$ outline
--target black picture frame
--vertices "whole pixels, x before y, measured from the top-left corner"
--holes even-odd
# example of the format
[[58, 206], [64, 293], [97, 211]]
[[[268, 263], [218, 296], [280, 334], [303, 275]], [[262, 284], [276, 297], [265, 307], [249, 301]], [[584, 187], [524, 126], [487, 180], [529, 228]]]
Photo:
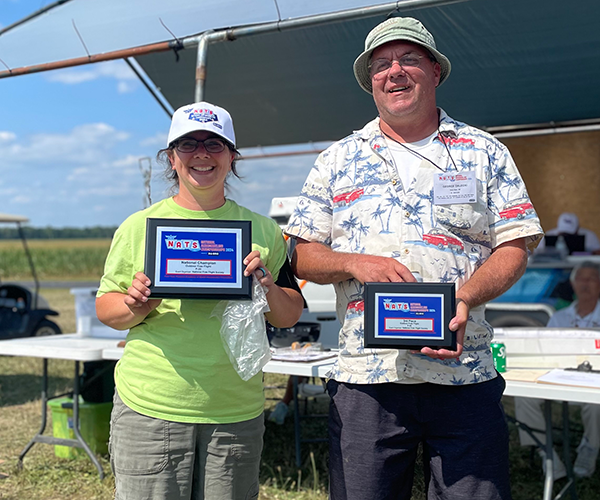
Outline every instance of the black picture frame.
[[148, 218], [146, 222], [145, 257], [144, 272], [151, 281], [151, 298], [222, 299], [252, 300], [252, 276], [244, 276], [243, 260], [251, 251], [251, 221], [242, 221], [193, 219]]
[[[369, 348], [389, 348], [419, 350], [424, 347], [442, 349], [456, 350], [456, 332], [450, 330], [448, 324], [456, 314], [455, 283], [364, 283], [365, 332], [364, 345]], [[388, 324], [400, 325], [387, 330]], [[399, 308], [388, 311], [382, 307]], [[442, 307], [441, 311], [434, 310], [438, 306]], [[434, 332], [426, 330], [430, 325]], [[438, 332], [436, 321], [440, 323]], [[402, 326], [411, 327], [405, 330]]]

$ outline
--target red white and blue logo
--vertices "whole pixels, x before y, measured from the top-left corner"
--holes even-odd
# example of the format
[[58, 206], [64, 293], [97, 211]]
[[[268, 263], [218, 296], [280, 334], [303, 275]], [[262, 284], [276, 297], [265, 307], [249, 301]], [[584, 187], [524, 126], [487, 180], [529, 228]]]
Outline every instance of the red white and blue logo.
[[188, 119], [203, 123], [215, 122], [212, 124], [222, 130], [222, 126], [217, 122], [219, 121], [218, 117], [216, 113], [209, 109], [196, 108], [192, 108], [188, 110], [185, 110], [185, 113], [188, 113]]

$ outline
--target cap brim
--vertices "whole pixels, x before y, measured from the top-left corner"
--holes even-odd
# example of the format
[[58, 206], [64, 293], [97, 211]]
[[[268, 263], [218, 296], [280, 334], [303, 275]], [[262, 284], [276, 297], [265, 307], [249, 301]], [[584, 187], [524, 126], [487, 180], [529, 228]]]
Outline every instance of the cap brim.
[[234, 144], [225, 136], [210, 128], [194, 128], [196, 129], [184, 131], [177, 136], [170, 139], [167, 147], [171, 147], [173, 143], [182, 137], [194, 132], [203, 131], [209, 132], [222, 139], [234, 149], [236, 148], [235, 144]]

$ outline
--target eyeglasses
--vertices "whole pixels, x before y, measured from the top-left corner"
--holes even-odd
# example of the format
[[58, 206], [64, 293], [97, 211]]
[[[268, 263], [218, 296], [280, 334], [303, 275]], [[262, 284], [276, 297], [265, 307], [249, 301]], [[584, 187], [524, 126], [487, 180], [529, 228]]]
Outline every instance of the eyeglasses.
[[195, 152], [200, 144], [202, 144], [205, 150], [209, 153], [220, 153], [227, 147], [224, 141], [220, 139], [211, 137], [203, 141], [190, 138], [183, 138], [175, 143], [175, 147], [179, 152], [186, 153], [190, 153]]
[[382, 58], [371, 61], [368, 67], [371, 77], [376, 77], [384, 76], [392, 67], [395, 60], [402, 67], [420, 67], [420, 60], [427, 57], [418, 54], [408, 53], [398, 59], [384, 59]]

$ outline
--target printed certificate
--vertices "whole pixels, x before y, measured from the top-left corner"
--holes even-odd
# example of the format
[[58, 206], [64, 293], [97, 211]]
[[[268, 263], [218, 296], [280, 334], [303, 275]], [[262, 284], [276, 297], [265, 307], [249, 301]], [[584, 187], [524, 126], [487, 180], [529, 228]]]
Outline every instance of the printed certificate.
[[146, 248], [144, 272], [151, 281], [151, 298], [251, 299], [251, 277], [243, 276], [244, 267], [243, 260], [251, 251], [251, 221], [224, 221], [197, 219], [166, 219], [148, 218], [146, 232]]
[[392, 348], [418, 350], [425, 346], [435, 349], [445, 348], [451, 350], [456, 350], [456, 332], [451, 331], [448, 326], [455, 313], [455, 284], [449, 283], [365, 283], [365, 347], [376, 348]]

